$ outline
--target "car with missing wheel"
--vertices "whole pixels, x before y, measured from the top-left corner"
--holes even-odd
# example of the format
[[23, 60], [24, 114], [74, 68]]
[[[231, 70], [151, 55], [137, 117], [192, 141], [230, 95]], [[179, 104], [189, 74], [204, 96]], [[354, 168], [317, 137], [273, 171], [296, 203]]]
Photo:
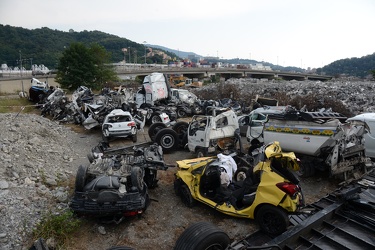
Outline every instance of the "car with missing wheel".
[[79, 216], [100, 218], [102, 221], [119, 223], [126, 217], [130, 216], [141, 215], [147, 208], [150, 202], [148, 190], [156, 187], [158, 182], [157, 175], [157, 170], [166, 170], [170, 166], [165, 164], [161, 147], [157, 144], [153, 144], [146, 147], [135, 146], [131, 149], [122, 147], [120, 148], [109, 148], [106, 143], [100, 142], [88, 155], [89, 165], [80, 165], [77, 170], [74, 195], [70, 203], [70, 208]]
[[130, 112], [119, 109], [114, 109], [106, 116], [103, 122], [102, 127], [103, 140], [108, 141], [114, 138], [132, 138], [132, 142], [137, 142], [137, 127], [136, 122]]
[[[244, 180], [236, 182], [231, 180], [234, 175], [235, 161], [224, 161], [217, 156], [192, 159], [177, 161], [178, 170], [176, 174], [176, 179], [174, 183], [174, 189], [176, 194], [181, 197], [182, 202], [189, 207], [193, 206], [195, 202], [201, 202], [225, 214], [236, 217], [255, 219], [262, 230], [272, 235], [276, 235], [280, 234], [286, 230], [289, 224], [288, 215], [296, 213], [302, 213], [305, 204], [303, 195], [298, 179], [291, 170], [296, 171], [299, 169], [298, 160], [293, 152], [283, 153], [278, 142], [274, 142], [263, 146], [259, 149], [258, 153], [254, 159], [253, 167], [249, 165], [249, 170], [246, 174]], [[234, 155], [228, 155], [224, 158], [228, 159]]]

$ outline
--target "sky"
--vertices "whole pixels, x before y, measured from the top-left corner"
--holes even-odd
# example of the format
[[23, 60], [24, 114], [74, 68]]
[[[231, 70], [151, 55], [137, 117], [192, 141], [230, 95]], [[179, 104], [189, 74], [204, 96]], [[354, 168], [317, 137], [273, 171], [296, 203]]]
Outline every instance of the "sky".
[[375, 0], [369, 0], [205, 0], [137, 0], [66, 0], [62, 1], [50, 0], [0, 0], [0, 24], [31, 29], [45, 27], [62, 31], [92, 31], [96, 30], [121, 37], [139, 43], [158, 45], [185, 52], [193, 52], [203, 56], [213, 56], [225, 59], [238, 58], [269, 62], [276, 65], [301, 67], [306, 69], [322, 67], [336, 60], [369, 55], [375, 53]]

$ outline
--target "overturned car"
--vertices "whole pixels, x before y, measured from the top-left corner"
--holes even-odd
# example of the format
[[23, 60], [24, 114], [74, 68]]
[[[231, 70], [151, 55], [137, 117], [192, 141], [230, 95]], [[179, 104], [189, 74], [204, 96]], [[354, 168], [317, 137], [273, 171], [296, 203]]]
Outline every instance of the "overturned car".
[[78, 167], [75, 184], [75, 192], [70, 204], [70, 208], [79, 216], [88, 216], [100, 218], [118, 223], [128, 216], [140, 215], [146, 210], [150, 202], [148, 188], [156, 187], [157, 181], [157, 170], [166, 170], [168, 167], [163, 160], [163, 156], [161, 147], [155, 144], [145, 147], [134, 147], [133, 152], [128, 151], [124, 148], [114, 150], [106, 148], [102, 143], [93, 149], [93, 151], [88, 157], [91, 163], [86, 166], [82, 165]]

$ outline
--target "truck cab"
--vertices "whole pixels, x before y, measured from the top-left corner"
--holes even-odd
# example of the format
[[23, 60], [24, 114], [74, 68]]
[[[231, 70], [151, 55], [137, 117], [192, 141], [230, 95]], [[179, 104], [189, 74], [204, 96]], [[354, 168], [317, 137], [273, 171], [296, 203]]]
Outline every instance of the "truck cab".
[[235, 130], [239, 128], [238, 123], [238, 118], [233, 110], [228, 110], [218, 114], [208, 115], [197, 115], [193, 116], [192, 120], [189, 125], [188, 130], [188, 147], [190, 151], [196, 153], [197, 157], [207, 156], [210, 154], [216, 153], [218, 151], [232, 148], [235, 144]]

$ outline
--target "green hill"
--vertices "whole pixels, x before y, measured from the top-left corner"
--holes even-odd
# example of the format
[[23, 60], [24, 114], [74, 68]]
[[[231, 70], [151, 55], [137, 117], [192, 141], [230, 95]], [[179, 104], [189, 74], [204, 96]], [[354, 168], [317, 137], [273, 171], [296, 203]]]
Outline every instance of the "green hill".
[[[45, 27], [31, 30], [18, 27], [14, 27], [7, 25], [0, 25], [0, 64], [6, 64], [10, 67], [15, 67], [20, 65], [19, 61], [22, 57], [22, 63], [26, 69], [31, 69], [30, 64], [44, 65], [51, 69], [56, 68], [59, 60], [65, 47], [67, 47], [73, 42], [81, 42], [87, 45], [94, 42], [99, 44], [105, 48], [112, 56], [111, 61], [114, 63], [124, 60], [124, 53], [121, 48], [127, 48], [128, 50], [125, 54], [127, 63], [129, 59], [129, 49], [131, 61], [132, 62], [144, 63], [145, 48], [143, 44], [139, 44], [130, 40], [98, 31], [90, 31], [76, 32], [72, 30], [66, 32], [50, 29]], [[157, 56], [154, 58], [147, 58], [147, 63], [156, 63]], [[177, 56], [172, 53], [166, 52], [166, 54], [172, 57]]]
[[319, 74], [323, 73], [327, 75], [337, 76], [341, 75], [356, 76], [362, 78], [364, 78], [371, 74], [370, 71], [375, 69], [375, 53], [359, 58], [351, 58], [343, 59], [335, 61], [330, 64], [318, 69], [317, 72]]

